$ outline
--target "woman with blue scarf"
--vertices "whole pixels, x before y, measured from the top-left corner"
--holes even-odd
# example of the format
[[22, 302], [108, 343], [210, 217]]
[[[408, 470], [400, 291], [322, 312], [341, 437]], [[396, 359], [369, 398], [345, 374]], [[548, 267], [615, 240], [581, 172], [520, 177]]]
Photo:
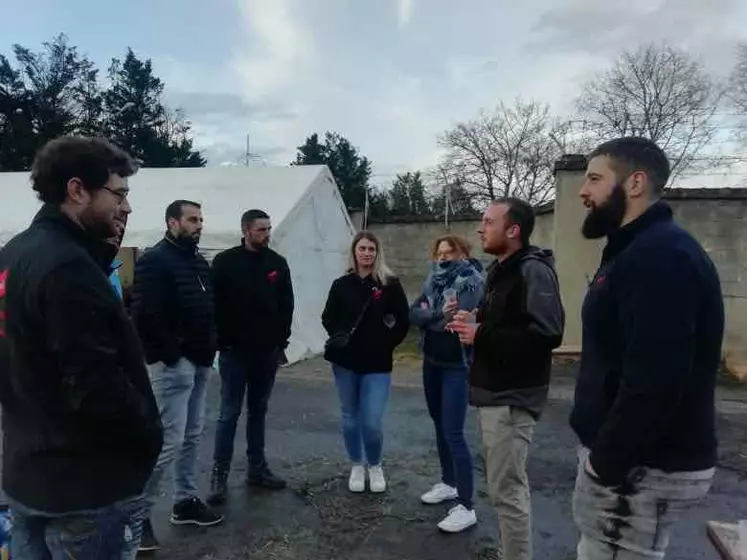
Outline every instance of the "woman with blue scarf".
[[462, 346], [456, 334], [445, 330], [445, 326], [457, 310], [471, 311], [478, 306], [483, 293], [482, 267], [478, 261], [470, 258], [470, 245], [458, 236], [447, 235], [439, 238], [434, 243], [432, 253], [433, 262], [432, 269], [423, 287], [423, 292], [410, 307], [410, 321], [421, 328], [421, 346], [423, 354], [423, 382], [428, 409], [435, 426], [437, 445], [442, 474], [441, 480], [420, 498], [425, 504], [436, 504], [457, 499], [457, 504], [438, 525], [441, 530], [452, 533], [461, 532], [477, 522], [473, 504], [474, 492], [474, 478], [472, 457], [464, 435], [469, 390], [468, 375], [470, 356], [468, 348]]

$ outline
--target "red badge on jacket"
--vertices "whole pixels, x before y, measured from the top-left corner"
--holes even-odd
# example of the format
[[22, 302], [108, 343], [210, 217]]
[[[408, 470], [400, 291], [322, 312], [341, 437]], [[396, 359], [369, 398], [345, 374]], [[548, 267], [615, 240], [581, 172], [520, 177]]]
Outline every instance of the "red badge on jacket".
[[9, 273], [10, 272], [7, 270], [0, 273], [0, 298], [5, 297], [6, 293], [6, 283]]
[[278, 273], [276, 270], [273, 270], [269, 272], [268, 271], [267, 278], [270, 283], [274, 283], [277, 281]]
[[373, 291], [372, 297], [374, 301], [378, 301], [381, 297], [382, 293], [382, 290], [379, 288], [374, 288]]

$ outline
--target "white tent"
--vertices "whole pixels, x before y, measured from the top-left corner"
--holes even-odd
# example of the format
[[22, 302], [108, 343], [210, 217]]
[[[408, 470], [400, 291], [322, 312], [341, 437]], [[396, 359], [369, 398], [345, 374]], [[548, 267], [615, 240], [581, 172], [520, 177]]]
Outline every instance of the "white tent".
[[[290, 344], [285, 354], [291, 363], [322, 352], [326, 336], [321, 325], [320, 318], [329, 288], [333, 280], [343, 272], [354, 229], [332, 175], [326, 166], [291, 166], [287, 167], [233, 167], [161, 169], [142, 168], [130, 180], [132, 213], [129, 219], [123, 246], [143, 249], [152, 246], [162, 238], [165, 229], [164, 214], [167, 205], [175, 199], [192, 200], [201, 204], [205, 223], [200, 247], [208, 258], [240, 242], [240, 216], [246, 210], [257, 207], [264, 210], [272, 217], [272, 247], [287, 259], [291, 270], [296, 303]], [[29, 173], [0, 173], [0, 245], [27, 227], [40, 205], [29, 183]]]

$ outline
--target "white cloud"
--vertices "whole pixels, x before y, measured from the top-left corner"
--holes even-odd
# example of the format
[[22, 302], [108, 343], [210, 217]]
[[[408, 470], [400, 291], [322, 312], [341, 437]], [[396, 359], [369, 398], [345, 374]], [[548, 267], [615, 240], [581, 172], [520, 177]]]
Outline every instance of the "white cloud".
[[405, 29], [409, 24], [413, 14], [415, 0], [395, 0], [397, 12], [397, 20], [399, 29]]
[[[171, 67], [167, 84], [180, 84], [181, 100], [195, 124], [199, 146], [207, 148], [212, 165], [242, 157], [247, 130], [251, 134], [252, 150], [271, 164], [287, 164], [307, 134], [332, 130], [342, 133], [372, 160], [380, 183], [400, 172], [428, 167], [437, 162], [437, 136], [457, 122], [476, 116], [480, 108], [494, 107], [500, 100], [510, 103], [517, 96], [549, 102], [557, 113], [567, 114], [585, 76], [610, 64], [622, 48], [634, 48], [644, 42], [675, 37], [696, 55], [703, 54], [708, 65], [718, 59], [725, 68], [739, 32], [741, 0], [711, 0], [719, 8], [712, 14], [696, 0], [630, 0], [625, 9], [588, 0], [568, 0], [562, 10], [551, 0], [502, 7], [483, 0], [482, 9], [464, 10], [445, 0], [431, 0], [426, 11], [417, 13], [418, 32], [399, 32], [412, 25], [416, 0], [395, 0], [391, 3], [344, 3], [320, 0], [321, 7], [301, 0], [233, 0], [239, 8], [241, 37], [230, 55], [221, 54], [208, 74], [184, 61]], [[364, 29], [360, 22], [373, 23]]]
[[308, 73], [314, 58], [314, 44], [311, 32], [297, 19], [292, 16], [293, 0], [239, 0], [239, 5], [243, 18], [247, 41], [234, 61], [234, 67], [242, 77], [247, 96], [252, 99], [263, 99], [291, 85], [298, 73]]

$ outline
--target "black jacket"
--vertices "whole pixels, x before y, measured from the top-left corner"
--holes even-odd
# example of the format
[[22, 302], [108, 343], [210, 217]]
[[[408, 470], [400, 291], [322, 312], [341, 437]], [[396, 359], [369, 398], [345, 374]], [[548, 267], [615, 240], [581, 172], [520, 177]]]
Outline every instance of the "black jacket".
[[690, 471], [708, 469], [715, 465], [716, 451], [714, 394], [724, 327], [724, 309], [720, 283], [716, 267], [696, 240], [673, 222], [670, 208], [663, 202], [658, 202], [639, 218], [609, 236], [600, 267], [589, 287], [582, 309], [583, 345], [571, 424], [582, 443], [591, 449], [590, 462], [603, 484], [614, 485], [623, 482], [636, 467], [645, 466], [668, 471]]
[[132, 294], [131, 314], [146, 351], [146, 358], [148, 365], [161, 361], [168, 365], [173, 365], [182, 357], [198, 365], [207, 367], [213, 364], [217, 347], [213, 294], [208, 263], [197, 251], [194, 246], [183, 246], [168, 235], [164, 239], [142, 255], [136, 262]]
[[216, 301], [216, 314], [220, 349], [232, 348], [248, 353], [255, 351], [268, 352], [286, 348], [290, 337], [294, 307], [294, 296], [290, 271], [286, 259], [270, 248], [252, 251], [241, 245], [220, 253], [214, 258], [212, 270]]
[[28, 228], [0, 250], [0, 344], [0, 399], [3, 415], [3, 488], [9, 497], [33, 509], [51, 513], [69, 512], [98, 508], [141, 493], [162, 447], [162, 431], [160, 418], [146, 370], [142, 348], [131, 323], [105, 273], [111, 261], [111, 249], [94, 240], [57, 209], [45, 205]]
[[538, 419], [547, 401], [553, 350], [561, 344], [565, 319], [552, 251], [528, 245], [500, 263], [496, 260], [488, 269], [484, 297], [477, 314], [478, 327], [474, 343], [474, 358], [470, 373], [471, 403], [476, 406], [514, 406], [523, 408]]
[[[399, 280], [393, 279], [386, 285], [382, 286], [370, 277], [362, 278], [357, 273], [349, 273], [333, 281], [322, 316], [323, 326], [329, 335], [342, 332], [350, 332], [368, 300], [370, 302], [361, 319], [358, 327], [345, 348], [326, 351], [324, 357], [328, 361], [358, 373], [380, 373], [391, 372], [393, 365], [393, 350], [404, 340], [409, 328], [409, 308], [407, 298]], [[395, 321], [391, 327], [386, 324]]]

